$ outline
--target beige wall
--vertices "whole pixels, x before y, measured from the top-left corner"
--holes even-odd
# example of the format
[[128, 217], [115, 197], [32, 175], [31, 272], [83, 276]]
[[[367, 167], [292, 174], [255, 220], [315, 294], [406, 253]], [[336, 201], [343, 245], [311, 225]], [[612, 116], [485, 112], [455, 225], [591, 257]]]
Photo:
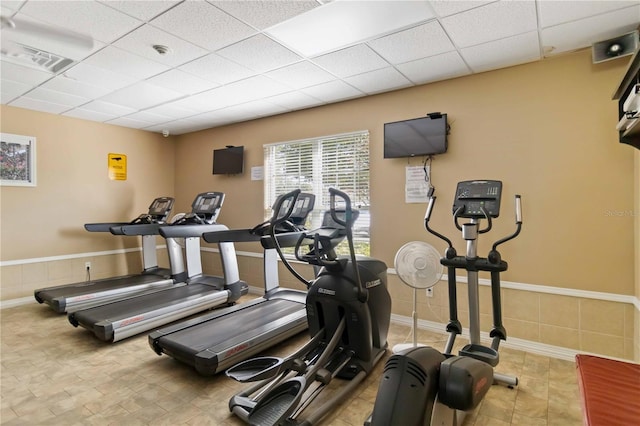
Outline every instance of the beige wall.
[[636, 324], [634, 338], [635, 345], [634, 350], [635, 360], [640, 362], [640, 150], [637, 150], [634, 155], [635, 161], [635, 173], [634, 177], [635, 187], [635, 208], [634, 212], [635, 218], [635, 241], [636, 245], [635, 249], [636, 269], [636, 308], [634, 312], [634, 324]]
[[[0, 111], [2, 116], [1, 127], [2, 133], [36, 136], [37, 187], [18, 187], [2, 186], [0, 190], [1, 250], [0, 298], [4, 301], [33, 295], [33, 289], [85, 280], [85, 262], [91, 262], [91, 277], [95, 279], [140, 272], [142, 259], [136, 248], [140, 246], [139, 237], [115, 237], [110, 234], [90, 233], [83, 229], [83, 223], [98, 222], [129, 221], [147, 211], [152, 199], [161, 196], [174, 196], [174, 148], [172, 140], [153, 133], [10, 107], [3, 105]], [[113, 181], [108, 179], [107, 158], [108, 153], [126, 154], [128, 163], [127, 181]], [[159, 253], [159, 262], [164, 262], [163, 257]], [[99, 252], [114, 254], [95, 255]]]
[[[198, 190], [210, 188], [227, 192], [227, 198], [219, 220], [231, 227], [251, 226], [262, 220], [263, 182], [250, 180], [249, 167], [263, 165], [262, 144], [367, 129], [371, 139], [372, 255], [392, 266], [395, 253], [408, 240], [425, 240], [443, 249], [443, 244], [426, 233], [423, 228], [424, 204], [405, 204], [404, 199], [404, 168], [409, 163], [406, 159], [384, 160], [382, 153], [382, 131], [384, 122], [416, 117], [433, 111], [448, 112], [451, 126], [448, 153], [434, 158], [432, 176], [438, 200], [433, 216], [433, 226], [460, 242], [459, 234], [452, 225], [450, 208], [456, 183], [461, 180], [483, 178], [504, 180], [504, 206], [494, 232], [481, 239], [481, 250], [486, 253], [488, 242], [513, 231], [513, 195], [519, 193], [523, 198], [525, 224], [520, 237], [504, 246], [503, 256], [511, 264], [503, 279], [516, 282], [630, 295], [634, 294], [633, 218], [629, 215], [618, 216], [617, 212], [631, 211], [633, 207], [633, 148], [618, 143], [615, 128], [617, 108], [611, 96], [625, 64], [592, 66], [589, 51], [554, 59], [298, 112], [179, 136], [176, 145], [176, 194], [191, 194]], [[247, 153], [244, 176], [211, 176], [212, 150], [229, 144], [244, 145]], [[415, 158], [410, 164], [419, 165], [421, 160]]]
[[[174, 194], [177, 202], [174, 212], [189, 210], [192, 199], [198, 192], [214, 190], [228, 194], [219, 221], [231, 227], [249, 227], [263, 220], [263, 182], [250, 180], [250, 167], [263, 165], [263, 144], [368, 129], [371, 138], [372, 254], [392, 267], [396, 250], [409, 240], [424, 240], [442, 249], [443, 245], [423, 229], [424, 205], [404, 203], [404, 169], [407, 164], [420, 165], [420, 160], [382, 159], [382, 129], [385, 122], [417, 117], [433, 111], [448, 112], [451, 128], [448, 153], [434, 158], [432, 176], [438, 198], [432, 225], [452, 238], [461, 252], [465, 247], [453, 225], [450, 210], [455, 184], [460, 180], [484, 178], [504, 180], [504, 206], [493, 232], [480, 238], [480, 255], [485, 255], [492, 241], [513, 231], [513, 194], [522, 194], [525, 220], [521, 236], [503, 246], [502, 255], [509, 263], [503, 295], [505, 324], [510, 338], [630, 359], [640, 360], [640, 313], [629, 300], [640, 302], [640, 153], [616, 140], [617, 105], [610, 97], [627, 64], [621, 60], [592, 66], [589, 50], [549, 60], [292, 113], [164, 139], [160, 135], [3, 106], [1, 131], [38, 137], [38, 188], [2, 188], [2, 300], [30, 296], [34, 288], [81, 280], [84, 260], [92, 260], [96, 275], [106, 276], [139, 271], [138, 253], [104, 256], [89, 256], [98, 251], [137, 247], [139, 240], [90, 235], [81, 228], [84, 222], [126, 220], [146, 210], [152, 197]], [[212, 150], [227, 145], [244, 145], [247, 152], [244, 176], [212, 176]], [[420, 295], [419, 317], [425, 321], [446, 322], [447, 310], [446, 287], [440, 282], [432, 300]], [[105, 158], [110, 151], [129, 155], [129, 181], [108, 181]], [[395, 314], [411, 316], [411, 293], [393, 273], [389, 278]], [[262, 285], [261, 259], [251, 256], [239, 257], [241, 277], [257, 288]], [[490, 329], [487, 288], [482, 286], [482, 331]], [[205, 272], [220, 273], [216, 255], [205, 254]], [[465, 284], [461, 283], [460, 316], [466, 325]], [[69, 255], [72, 259], [31, 262], [34, 258]], [[280, 275], [288, 287], [297, 285], [283, 269]], [[257, 245], [243, 244], [237, 250], [259, 252]]]
[[[1, 241], [1, 261], [56, 256], [140, 246], [137, 238], [117, 238], [109, 234], [101, 235], [85, 231], [82, 224], [90, 222], [128, 221], [147, 211], [152, 199], [161, 196], [174, 196], [174, 146], [171, 138], [166, 139], [158, 134], [66, 117], [31, 111], [2, 105], [0, 112], [2, 116], [1, 127], [2, 133], [36, 136], [37, 174], [37, 187], [1, 187]], [[108, 179], [107, 153], [127, 154], [128, 170], [126, 182]]]

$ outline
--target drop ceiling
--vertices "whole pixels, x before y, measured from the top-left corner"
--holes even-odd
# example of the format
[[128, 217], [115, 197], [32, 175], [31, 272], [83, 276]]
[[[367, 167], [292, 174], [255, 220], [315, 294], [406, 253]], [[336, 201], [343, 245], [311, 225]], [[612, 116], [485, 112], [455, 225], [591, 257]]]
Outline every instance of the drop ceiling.
[[[150, 131], [178, 134], [264, 117], [531, 62], [584, 48], [637, 29], [640, 22], [640, 1], [379, 1], [310, 0], [246, 1], [162, 0], [140, 1], [1, 1], [1, 14], [16, 24], [16, 29], [2, 25], [3, 50], [8, 31], [34, 28], [24, 45], [73, 60], [58, 62], [62, 68], [46, 70], [29, 59], [1, 56], [1, 104]], [[165, 46], [169, 50], [161, 55], [153, 45]]]

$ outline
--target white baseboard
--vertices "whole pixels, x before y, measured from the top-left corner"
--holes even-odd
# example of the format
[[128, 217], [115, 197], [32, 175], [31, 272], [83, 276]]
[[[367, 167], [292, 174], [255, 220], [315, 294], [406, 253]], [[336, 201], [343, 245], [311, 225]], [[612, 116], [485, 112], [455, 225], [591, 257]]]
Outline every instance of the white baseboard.
[[[519, 350], [526, 352], [569, 361], [574, 361], [575, 355], [584, 352], [562, 347], [559, 347], [532, 341], [510, 337], [506, 341], [501, 343], [501, 347]], [[418, 320], [418, 329], [426, 330], [446, 336], [446, 325], [432, 321], [422, 320]], [[412, 318], [392, 313], [391, 318], [392, 323], [401, 324], [411, 327], [413, 323]], [[481, 340], [490, 347], [491, 339], [487, 333], [481, 332]], [[463, 329], [462, 337], [469, 337], [468, 329]]]
[[[563, 360], [574, 361], [576, 354], [586, 352], [526, 340], [517, 338], [508, 338], [501, 346], [526, 352]], [[424, 320], [418, 320], [418, 328], [440, 334], [446, 337], [445, 324]], [[38, 302], [32, 297], [23, 297], [4, 301], [0, 301], [0, 310], [10, 308], [31, 304]], [[405, 316], [395, 314], [391, 314], [391, 322], [411, 327], [413, 322], [412, 318]], [[264, 289], [257, 287], [249, 286], [249, 294], [264, 295]], [[481, 332], [481, 340], [485, 341], [490, 346], [491, 340], [488, 333]], [[463, 329], [462, 337], [468, 338], [468, 329]], [[629, 360], [620, 359], [624, 362]]]
[[3, 301], [0, 301], [0, 309], [10, 308], [14, 307], [21, 306], [33, 303], [37, 303], [37, 302], [33, 296], [28, 296], [30, 297], [25, 297]]

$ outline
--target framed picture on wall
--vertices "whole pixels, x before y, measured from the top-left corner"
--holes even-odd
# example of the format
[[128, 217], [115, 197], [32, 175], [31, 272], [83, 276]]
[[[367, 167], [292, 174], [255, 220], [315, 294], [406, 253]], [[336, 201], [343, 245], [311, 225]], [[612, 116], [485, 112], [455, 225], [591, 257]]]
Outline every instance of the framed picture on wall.
[[36, 137], [28, 136], [0, 133], [0, 174], [1, 180], [0, 184], [4, 186], [36, 186]]

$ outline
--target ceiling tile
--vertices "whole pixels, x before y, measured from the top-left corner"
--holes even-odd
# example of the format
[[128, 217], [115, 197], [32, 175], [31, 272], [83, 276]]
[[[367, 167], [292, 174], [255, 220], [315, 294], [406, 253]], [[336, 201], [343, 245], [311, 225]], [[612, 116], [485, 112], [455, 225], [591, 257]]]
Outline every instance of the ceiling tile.
[[[538, 2], [540, 26], [544, 28], [601, 14], [623, 8], [638, 5], [638, 1], [609, 1], [544, 1]], [[636, 16], [636, 21], [640, 21], [640, 16]]]
[[0, 82], [0, 92], [2, 96], [1, 104], [5, 104], [17, 97], [25, 93], [32, 88], [31, 86], [26, 84], [2, 79]]
[[102, 101], [93, 101], [86, 104], [81, 107], [82, 109], [90, 111], [98, 112], [103, 114], [110, 115], [114, 118], [121, 116], [130, 114], [137, 111], [136, 109], [119, 105], [114, 104]]
[[66, 112], [62, 115], [93, 121], [102, 122], [113, 119], [117, 117], [117, 115], [111, 114], [107, 114], [95, 111], [80, 108], [76, 108]]
[[149, 112], [149, 109], [144, 111], [140, 111], [132, 114], [127, 115], [121, 118], [126, 118], [137, 121], [146, 122], [148, 126], [153, 124], [166, 122], [168, 118], [167, 116]]
[[220, 88], [216, 88], [193, 95], [187, 98], [184, 98], [171, 102], [171, 106], [191, 111], [193, 112], [189, 115], [193, 115], [217, 109], [234, 104], [233, 96], [226, 95], [229, 97], [227, 98], [223, 98], [217, 94], [216, 90]]
[[434, 55], [450, 51], [455, 49], [449, 38], [438, 22], [433, 21], [402, 31], [380, 38], [371, 41], [367, 44], [384, 58], [393, 64], [397, 64]]
[[369, 72], [346, 78], [345, 81], [359, 90], [367, 94], [373, 94], [397, 89], [414, 85], [409, 80], [392, 67], [381, 69]]
[[91, 99], [98, 98], [112, 91], [110, 88], [103, 86], [98, 86], [87, 84], [61, 74], [50, 80], [42, 84], [41, 87], [52, 90]]
[[366, 45], [361, 44], [347, 48], [314, 58], [313, 62], [339, 77], [346, 77], [387, 67], [389, 64], [370, 48]]
[[203, 79], [215, 82], [221, 84], [225, 84], [255, 75], [254, 71], [235, 63], [216, 54], [211, 54], [178, 67], [178, 69], [185, 71]]
[[264, 72], [300, 61], [302, 58], [276, 42], [261, 34], [259, 34], [217, 51], [219, 55], [255, 71], [260, 72]]
[[139, 82], [132, 85], [109, 94], [101, 98], [101, 100], [107, 102], [133, 108], [137, 110], [148, 108], [156, 105], [170, 101], [183, 96], [182, 94], [174, 91], [157, 86], [147, 82]]
[[290, 92], [266, 98], [266, 100], [277, 105], [279, 105], [290, 110], [296, 110], [324, 104], [325, 102], [301, 92]]
[[3, 0], [2, 2], [2, 6], [3, 8], [7, 8], [11, 10], [16, 11], [24, 4], [25, 0]]
[[247, 79], [216, 88], [201, 94], [196, 95], [191, 98], [199, 102], [205, 103], [209, 108], [209, 110], [215, 110], [263, 98], [272, 96], [292, 90], [284, 85], [268, 78], [264, 76], [255, 76]]
[[164, 12], [183, 0], [155, 0], [151, 1], [147, 0], [102, 0], [101, 3], [144, 21], [147, 21]]
[[188, 1], [182, 3], [151, 21], [151, 24], [206, 49], [216, 50], [255, 34], [255, 30], [205, 1]]
[[134, 83], [137, 79], [125, 75], [119, 74], [97, 66], [91, 65], [85, 62], [83, 62], [74, 66], [63, 73], [64, 77], [89, 85], [101, 87], [110, 91], [116, 90]]
[[59, 114], [71, 108], [68, 106], [30, 98], [23, 96], [9, 103], [9, 105], [26, 109], [50, 113], [55, 114]]
[[535, 2], [531, 1], [502, 1], [493, 3], [448, 17], [441, 20], [444, 29], [457, 46], [463, 48], [531, 31], [537, 29], [537, 20]]
[[142, 129], [156, 123], [151, 123], [149, 122], [132, 119], [128, 117], [121, 117], [106, 121], [107, 124], [112, 124], [125, 127], [131, 128]]
[[[148, 25], [144, 25], [115, 42], [113, 45], [135, 54], [160, 63], [174, 67], [208, 54], [208, 51], [152, 26]], [[160, 54], [152, 47], [155, 45], [161, 45], [166, 46], [170, 49], [168, 53], [164, 54]]]
[[[552, 54], [555, 54], [590, 46], [595, 42], [606, 40], [634, 30], [637, 28], [640, 17], [640, 6], [635, 6], [584, 19], [543, 29], [541, 32], [542, 45], [546, 47], [553, 47]], [[597, 27], [597, 31], [593, 30]]]
[[40, 20], [83, 34], [89, 35], [102, 42], [109, 43], [127, 33], [143, 23], [138, 20], [99, 3], [91, 1], [28, 1], [19, 12]]
[[34, 86], [38, 85], [54, 76], [50, 73], [27, 67], [21, 66], [4, 61], [0, 62], [0, 75], [3, 80], [9, 80]]
[[415, 84], [422, 84], [461, 76], [470, 74], [470, 70], [460, 56], [458, 52], [454, 51], [397, 65], [396, 68]]
[[146, 127], [145, 130], [159, 133], [168, 130], [169, 134], [176, 135], [205, 129], [215, 126], [209, 122], [197, 121], [190, 118], [182, 119], [170, 121], [160, 124]]
[[480, 72], [498, 68], [501, 68], [538, 60], [541, 58], [537, 32], [533, 31], [528, 33], [462, 49], [462, 57], [474, 72]]
[[273, 104], [269, 102], [261, 100], [257, 100], [238, 105], [228, 107], [215, 112], [226, 114], [233, 118], [233, 121], [238, 121], [257, 118], [262, 116], [279, 114], [287, 110], [281, 106]]
[[450, 1], [452, 0], [436, 0], [429, 2], [438, 16], [443, 17], [449, 16], [458, 13], [478, 7], [490, 3], [497, 0], [489, 0], [485, 1], [475, 0], [468, 1], [460, 0]]
[[250, 1], [209, 1], [211, 3], [240, 20], [256, 28], [261, 30], [305, 12], [319, 6], [319, 2], [304, 0], [284, 0], [272, 1], [268, 0]]
[[32, 99], [34, 99], [48, 102], [68, 106], [68, 109], [82, 105], [90, 101], [91, 99], [60, 92], [40, 87], [37, 87], [29, 92], [26, 96]]
[[391, 32], [433, 18], [435, 14], [426, 1], [387, 1], [383, 0], [370, 2], [358, 1], [337, 1], [331, 2], [269, 28], [265, 32], [272, 37], [295, 51], [307, 56], [315, 56], [362, 42], [385, 33]]
[[113, 46], [107, 46], [107, 47], [88, 58], [83, 63], [92, 65], [118, 73], [130, 76], [137, 79], [144, 79], [168, 70], [167, 66], [159, 63], [128, 52]]
[[8, 104], [19, 96], [19, 94], [3, 90], [1, 90], [0, 93], [0, 104]]
[[219, 84], [206, 80], [202, 79], [186, 72], [177, 69], [173, 69], [148, 79], [147, 82], [187, 95], [201, 92], [215, 87]]
[[362, 92], [347, 84], [339, 80], [334, 81], [307, 88], [301, 90], [302, 92], [308, 95], [328, 103], [332, 102], [336, 102], [352, 98], [356, 98], [364, 95]]
[[[186, 117], [194, 115], [197, 113], [197, 109], [192, 109], [179, 105], [173, 102], [146, 109], [145, 112], [161, 115], [164, 116], [168, 119], [177, 119]], [[185, 99], [187, 101], [189, 100]]]
[[298, 63], [281, 68], [270, 72], [265, 75], [273, 79], [294, 89], [298, 89], [334, 80], [336, 79], [336, 77], [306, 60]]
[[[25, 108], [158, 132], [165, 128], [177, 134], [288, 111], [293, 111], [381, 92], [502, 68], [540, 59], [543, 52], [560, 53], [590, 47], [591, 43], [619, 36], [637, 28], [640, 17], [640, 1], [473, 0], [469, 1], [384, 0], [372, 1], [326, 0], [142, 0], [22, 1], [0, 0], [0, 12], [21, 21], [35, 47], [79, 61], [55, 75], [33, 65], [17, 64], [5, 56], [0, 59], [0, 102]], [[63, 49], [60, 34], [75, 30], [74, 39], [86, 42], [66, 45], [69, 55], [52, 49]], [[168, 45], [172, 53], [163, 57], [150, 47], [154, 44]], [[78, 32], [93, 36], [93, 47], [79, 36]], [[5, 46], [11, 35], [2, 29], [2, 40]]]

